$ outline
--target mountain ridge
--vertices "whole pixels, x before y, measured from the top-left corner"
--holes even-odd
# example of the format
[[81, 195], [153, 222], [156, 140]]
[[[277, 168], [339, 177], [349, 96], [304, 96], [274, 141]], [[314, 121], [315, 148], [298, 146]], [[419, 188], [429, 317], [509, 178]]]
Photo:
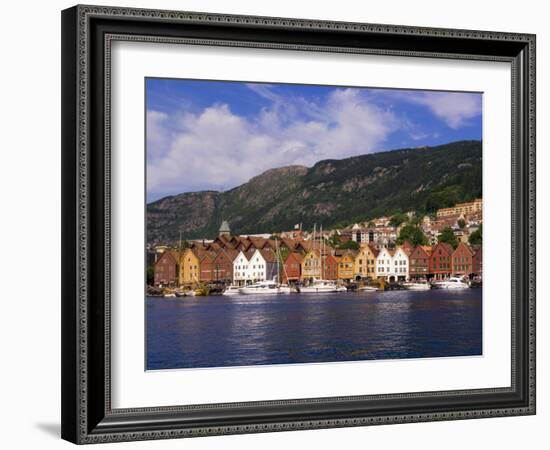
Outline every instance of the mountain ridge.
[[147, 242], [176, 242], [181, 234], [184, 239], [213, 238], [222, 220], [227, 220], [235, 233], [268, 233], [289, 229], [296, 223], [303, 223], [305, 229], [322, 222], [325, 227], [341, 225], [402, 211], [434, 212], [438, 208], [481, 196], [481, 141], [458, 141], [433, 147], [406, 148], [354, 156], [342, 159], [330, 159], [319, 161], [311, 167], [294, 165], [271, 169], [253, 177], [245, 183], [225, 192], [211, 191], [189, 192], [168, 196], [147, 204]]

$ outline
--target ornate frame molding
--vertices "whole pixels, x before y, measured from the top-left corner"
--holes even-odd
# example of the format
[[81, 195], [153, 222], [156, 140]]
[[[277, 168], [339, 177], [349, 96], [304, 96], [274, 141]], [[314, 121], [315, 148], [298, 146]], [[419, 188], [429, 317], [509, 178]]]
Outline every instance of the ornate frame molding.
[[[291, 430], [535, 414], [535, 51], [535, 35], [523, 34], [309, 20], [90, 6], [77, 6], [63, 12], [63, 75], [64, 79], [63, 116], [63, 166], [64, 214], [63, 287], [63, 378], [72, 381], [63, 387], [62, 435], [75, 443], [89, 443]], [[400, 56], [506, 61], [512, 63], [512, 133], [513, 173], [513, 234], [513, 300], [512, 384], [510, 388], [351, 397], [341, 397], [227, 404], [112, 410], [110, 399], [110, 88], [111, 43], [116, 40], [203, 45], [236, 46], [275, 49], [393, 55]], [[247, 407], [302, 407], [359, 400], [367, 402], [396, 399], [413, 402], [429, 397], [457, 397], [517, 393], [518, 383], [525, 383], [526, 397], [510, 406], [367, 415], [344, 414], [334, 418], [311, 418], [251, 423], [170, 426], [171, 415], [194, 411]], [[201, 37], [154, 36], [130, 32], [112, 32], [108, 26], [100, 32], [91, 29], [99, 19], [115, 22], [119, 28], [130, 20], [143, 26], [155, 22], [174, 28], [191, 25], [200, 29], [243, 27], [252, 33], [266, 29], [271, 34], [317, 30], [335, 33], [344, 39], [350, 33], [367, 37], [376, 36], [378, 47], [348, 46], [312, 43]], [[500, 42], [493, 54], [462, 51], [449, 53], [437, 49], [437, 45], [417, 50], [413, 45], [420, 37], [432, 42], [446, 40], [468, 41], [472, 50], [484, 42]], [[91, 114], [97, 97], [98, 75], [104, 70], [102, 109], [104, 122], [95, 140], [96, 116]], [[91, 392], [98, 393], [89, 376], [97, 377], [99, 372], [104, 374], [102, 406], [90, 401]], [[408, 49], [380, 48], [387, 37], [414, 38]], [[104, 363], [102, 370], [92, 374], [90, 368], [98, 365], [89, 353], [103, 344]], [[98, 164], [90, 142], [102, 143], [103, 153]], [[94, 282], [99, 276], [103, 274], [100, 297]], [[99, 306], [103, 322], [99, 324], [93, 317]], [[104, 303], [98, 306], [93, 299], [101, 297]], [[522, 290], [528, 293], [524, 298], [516, 298]], [[523, 347], [517, 347], [519, 337], [523, 337]], [[99, 210], [106, 214], [98, 218]]]

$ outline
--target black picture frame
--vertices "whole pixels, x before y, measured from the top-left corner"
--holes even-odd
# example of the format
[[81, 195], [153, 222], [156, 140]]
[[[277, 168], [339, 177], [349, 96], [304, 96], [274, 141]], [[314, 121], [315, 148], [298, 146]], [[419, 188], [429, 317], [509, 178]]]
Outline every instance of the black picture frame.
[[[525, 34], [244, 16], [78, 5], [62, 12], [62, 438], [78, 444], [90, 443], [322, 428], [535, 414], [535, 35]], [[190, 41], [198, 44], [286, 49], [497, 61], [508, 61], [512, 68], [512, 237], [512, 342], [512, 382], [510, 387], [410, 394], [373, 395], [205, 405], [119, 409], [111, 408], [110, 373], [110, 180], [110, 43], [114, 40], [140, 40], [160, 43]]]

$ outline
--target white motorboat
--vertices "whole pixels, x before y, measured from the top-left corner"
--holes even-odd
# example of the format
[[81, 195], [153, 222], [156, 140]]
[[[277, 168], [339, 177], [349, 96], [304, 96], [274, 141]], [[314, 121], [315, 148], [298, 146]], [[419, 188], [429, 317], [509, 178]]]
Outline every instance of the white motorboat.
[[292, 288], [286, 284], [283, 284], [279, 285], [279, 293], [284, 294], [289, 294], [293, 292]]
[[432, 286], [429, 283], [425, 282], [404, 282], [402, 285], [404, 289], [409, 290], [430, 290]]
[[238, 286], [229, 285], [222, 293], [222, 295], [230, 296], [235, 295], [239, 295], [240, 293], [239, 291], [240, 287]]
[[445, 280], [436, 281], [432, 283], [432, 286], [437, 289], [468, 289], [470, 286], [460, 278], [456, 277], [451, 277]]
[[285, 294], [290, 293], [290, 287], [281, 285], [274, 281], [261, 281], [253, 284], [241, 287], [238, 290], [239, 294], [250, 295], [260, 295], [269, 294], [273, 295], [280, 294]]
[[298, 289], [300, 293], [319, 293], [342, 292], [346, 292], [347, 288], [344, 286], [338, 286], [335, 282], [331, 280], [327, 280], [315, 279], [310, 285], [306, 286], [302, 286]]
[[176, 298], [176, 293], [174, 292], [164, 293], [164, 298]]
[[366, 286], [361, 286], [357, 288], [357, 291], [360, 292], [373, 292], [378, 291], [381, 289], [375, 286], [365, 285]]

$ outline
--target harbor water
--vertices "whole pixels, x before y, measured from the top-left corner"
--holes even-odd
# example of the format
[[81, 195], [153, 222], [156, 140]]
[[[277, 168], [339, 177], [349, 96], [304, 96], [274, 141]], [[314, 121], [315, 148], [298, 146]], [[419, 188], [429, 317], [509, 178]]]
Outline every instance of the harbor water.
[[477, 289], [455, 290], [360, 292], [316, 294], [254, 295], [165, 298], [147, 297], [146, 302], [146, 369], [198, 368], [301, 363], [482, 355], [482, 289]]

